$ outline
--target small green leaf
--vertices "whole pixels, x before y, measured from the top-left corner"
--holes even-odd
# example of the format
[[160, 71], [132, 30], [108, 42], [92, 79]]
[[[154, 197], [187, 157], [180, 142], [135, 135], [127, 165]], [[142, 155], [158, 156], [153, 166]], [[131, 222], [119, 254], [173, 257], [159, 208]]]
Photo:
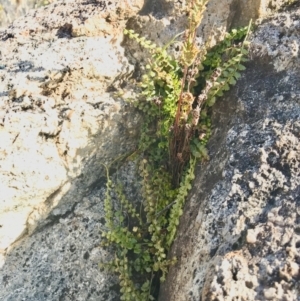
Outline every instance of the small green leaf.
[[246, 67], [241, 64], [238, 64], [237, 66], [238, 70], [241, 70], [242, 71], [246, 69]]
[[241, 76], [242, 75], [238, 72], [236, 72], [232, 75], [237, 79], [239, 79]]
[[235, 63], [239, 63], [241, 58], [242, 54], [240, 54], [238, 55], [232, 59]]
[[227, 72], [226, 70], [222, 72], [222, 74], [224, 77], [228, 77], [228, 73], [229, 75], [228, 70]]
[[223, 87], [224, 92], [225, 91], [229, 91], [230, 89], [229, 85], [227, 84], [229, 83], [225, 83]]
[[155, 77], [156, 75], [157, 74], [153, 71], [150, 71], [149, 74], [151, 77]]
[[247, 55], [248, 55], [249, 51], [247, 49], [243, 48], [242, 47], [241, 52], [242, 54]]
[[229, 80], [229, 84], [231, 85], [235, 85], [236, 83], [236, 79], [235, 81], [234, 77], [231, 77]]
[[209, 158], [207, 149], [203, 146], [201, 149], [201, 154], [203, 158], [207, 160]]
[[197, 149], [193, 146], [191, 146], [191, 151], [192, 155], [196, 158], [201, 158], [201, 153], [197, 150], [199, 149]]
[[207, 104], [209, 107], [213, 106], [215, 104], [216, 98], [217, 97], [210, 97], [212, 98], [208, 99]]
[[222, 90], [219, 90], [216, 95], [220, 97], [224, 95], [223, 94]]
[[199, 139], [194, 139], [193, 141], [195, 145], [197, 148], [198, 149], [199, 149], [203, 146], [202, 145]]
[[248, 62], [250, 60], [248, 58], [244, 57], [242, 57], [240, 61], [243, 62]]

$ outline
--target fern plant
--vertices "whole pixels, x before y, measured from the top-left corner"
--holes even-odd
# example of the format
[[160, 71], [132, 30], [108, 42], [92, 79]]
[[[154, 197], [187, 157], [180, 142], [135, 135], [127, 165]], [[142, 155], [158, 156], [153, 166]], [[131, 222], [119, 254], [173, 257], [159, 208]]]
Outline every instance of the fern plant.
[[[240, 72], [245, 69], [244, 63], [247, 59], [247, 38], [251, 25], [245, 28], [232, 30], [220, 43], [211, 49], [204, 45], [201, 49], [196, 46], [196, 31], [201, 21], [207, 0], [189, 0], [188, 13], [189, 18], [188, 27], [184, 35], [181, 55], [177, 60], [168, 54], [168, 45], [162, 48], [140, 36], [132, 30], [125, 30], [125, 34], [150, 52], [151, 59], [145, 67], [146, 72], [143, 76], [139, 85], [141, 92], [140, 98], [131, 103], [144, 113], [144, 124], [142, 128], [138, 151], [139, 157], [139, 173], [142, 183], [142, 211], [135, 208], [131, 201], [127, 199], [120, 183], [114, 183], [107, 170], [107, 189], [104, 203], [107, 231], [103, 232], [104, 245], [114, 246], [116, 256], [112, 261], [103, 265], [119, 274], [121, 290], [121, 300], [129, 301], [138, 300], [154, 300], [156, 294], [154, 282], [165, 280], [169, 266], [176, 262], [176, 258], [168, 258], [168, 251], [174, 240], [185, 200], [191, 188], [197, 160], [209, 160], [206, 145], [211, 133], [210, 111], [217, 97], [221, 96], [241, 77]], [[112, 208], [112, 193], [119, 200], [120, 208]]]
[[163, 154], [167, 154], [168, 150], [168, 134], [173, 122], [177, 107], [176, 103], [181, 90], [181, 82], [180, 73], [181, 69], [178, 61], [171, 57], [167, 52], [167, 45], [163, 48], [158, 47], [153, 43], [140, 36], [132, 30], [125, 30], [124, 33], [137, 42], [143, 47], [149, 50], [152, 60], [145, 66], [147, 73], [143, 75], [140, 87], [142, 89], [141, 98], [133, 103], [138, 109], [145, 113], [145, 119], [141, 135], [139, 149], [142, 151], [151, 151], [151, 157], [158, 161], [163, 158]]

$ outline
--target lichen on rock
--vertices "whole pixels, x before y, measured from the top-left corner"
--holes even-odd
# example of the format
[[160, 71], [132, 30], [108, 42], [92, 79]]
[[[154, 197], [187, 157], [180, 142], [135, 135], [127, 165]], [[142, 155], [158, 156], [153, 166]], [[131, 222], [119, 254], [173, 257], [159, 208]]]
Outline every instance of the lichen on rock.
[[[214, 108], [213, 118], [214, 130], [209, 144], [210, 162], [199, 167], [193, 189], [182, 219], [178, 236], [170, 255], [177, 256], [179, 264], [171, 269], [166, 283], [162, 285], [160, 300], [269, 300], [299, 300], [300, 290], [299, 283], [299, 220], [299, 167], [300, 163], [299, 150], [299, 136], [300, 96], [298, 87], [300, 66], [298, 58], [289, 56], [290, 46], [283, 52], [273, 54], [268, 48], [271, 43], [280, 48], [279, 39], [299, 43], [299, 37], [295, 30], [291, 35], [285, 33], [298, 24], [299, 8], [276, 14], [260, 24], [251, 38], [252, 55], [242, 79], [236, 85]], [[284, 22], [274, 26], [280, 20], [291, 20], [288, 24]], [[267, 51], [261, 51], [263, 45], [267, 47]], [[279, 30], [285, 34], [276, 35]], [[289, 59], [288, 65], [284, 59]]]
[[[147, 58], [138, 46], [123, 39], [123, 29], [128, 26], [160, 45], [165, 44], [185, 28], [184, 11], [179, 1], [147, 1], [137, 0], [115, 1], [61, 1], [31, 12], [0, 31], [0, 192], [0, 299], [5, 301], [32, 300], [118, 300], [116, 279], [98, 268], [98, 263], [110, 256], [110, 252], [100, 247], [103, 224], [104, 175], [102, 163], [109, 164], [118, 157], [135, 149], [142, 117], [119, 96], [113, 93], [119, 89], [136, 97], [128, 79], [138, 74], [140, 61]], [[171, 251], [179, 258], [161, 292], [161, 300], [230, 300], [237, 298], [252, 300], [299, 300], [299, 175], [299, 60], [298, 56], [299, 34], [299, 9], [296, 4], [293, 9], [282, 12], [263, 21], [252, 36], [252, 56], [245, 74], [236, 88], [220, 101], [214, 113], [214, 134], [209, 145], [211, 161], [199, 168], [197, 178], [182, 220], [178, 238]], [[235, 0], [217, 1], [212, 0], [198, 32], [198, 43], [204, 43], [211, 38], [212, 45], [222, 38], [231, 25], [248, 23], [250, 17], [262, 17], [286, 1], [241, 1], [238, 7]], [[133, 167], [129, 164], [123, 168], [122, 174], [127, 180], [127, 189], [136, 185], [133, 175]], [[176, 53], [176, 43], [170, 47]]]
[[[120, 41], [125, 23], [123, 13], [134, 14], [134, 9], [129, 10], [124, 3], [119, 7], [119, 15], [115, 16], [116, 2], [110, 2], [111, 8], [79, 1], [51, 5], [33, 12], [15, 22], [8, 28], [0, 32], [1, 42], [1, 67], [0, 126], [1, 149], [0, 154], [1, 170], [0, 225], [0, 248], [2, 252], [27, 231], [31, 233], [35, 228], [50, 212], [54, 207], [61, 214], [81, 199], [88, 188], [101, 177], [101, 163], [108, 163], [118, 156], [135, 148], [141, 119], [135, 111], [129, 108], [124, 100], [118, 99], [113, 95], [114, 86], [126, 84], [126, 80], [133, 73], [133, 66], [129, 64], [120, 43], [110, 43], [116, 33], [111, 27], [112, 21]], [[107, 33], [104, 27], [91, 27], [89, 20], [107, 20], [111, 9], [115, 17], [107, 22]], [[77, 27], [88, 28], [78, 37], [73, 33]], [[63, 205], [59, 210], [57, 204]]]

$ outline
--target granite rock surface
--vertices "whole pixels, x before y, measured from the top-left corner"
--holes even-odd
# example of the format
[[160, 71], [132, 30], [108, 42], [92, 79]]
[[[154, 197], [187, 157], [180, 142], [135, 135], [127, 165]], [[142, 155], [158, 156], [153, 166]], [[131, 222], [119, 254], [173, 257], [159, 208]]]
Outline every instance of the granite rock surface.
[[[86, 192], [102, 175], [102, 163], [106, 164], [127, 152], [134, 150], [139, 131], [140, 117], [122, 98], [116, 97], [114, 92], [122, 90], [128, 97], [135, 97], [135, 91], [130, 88], [129, 79], [140, 75], [139, 63], [146, 60], [145, 52], [135, 43], [123, 38], [123, 28], [132, 28], [146, 37], [161, 45], [183, 30], [186, 19], [182, 5], [162, 0], [151, 2], [139, 0], [113, 1], [80, 1], [64, 0], [30, 12], [25, 16], [16, 20], [7, 28], [0, 32], [1, 53], [0, 70], [1, 81], [0, 86], [0, 140], [0, 189], [2, 193], [0, 197], [0, 254], [4, 254], [13, 242], [42, 225], [48, 214], [59, 215], [65, 212], [83, 197]], [[199, 31], [199, 44], [210, 39], [213, 44], [222, 37], [232, 22], [232, 0], [221, 3], [211, 0]], [[219, 26], [214, 41], [209, 36], [215, 26]]]
[[292, 9], [275, 15], [260, 24], [251, 39], [251, 59], [247, 64], [247, 69], [238, 83], [214, 108], [213, 119], [214, 128], [212, 138], [209, 144], [210, 162], [198, 167], [196, 179], [182, 218], [177, 239], [172, 248], [170, 256], [177, 256], [178, 262], [169, 272], [166, 283], [162, 285], [159, 300], [195, 301], [263, 300], [300, 300], [300, 201], [299, 197], [300, 183], [299, 171], [300, 163], [300, 125], [299, 121], [300, 113], [300, 65], [298, 48], [300, 44], [299, 23], [300, 10], [299, 5]]
[[[147, 59], [145, 53], [137, 45], [123, 37], [123, 28], [132, 28], [161, 45], [183, 30], [186, 20], [180, 2], [163, 0], [149, 1], [136, 0], [116, 1], [76, 1], [66, 0], [32, 11], [0, 31], [0, 275], [0, 300], [48, 300], [119, 300], [117, 281], [114, 277], [99, 269], [98, 263], [110, 257], [111, 252], [100, 247], [104, 218], [103, 207], [105, 174], [102, 163], [109, 164], [117, 158], [135, 150], [142, 118], [120, 95], [120, 91], [128, 97], [135, 97], [137, 91], [131, 88], [130, 79], [140, 75], [139, 61]], [[253, 38], [253, 61], [235, 92], [221, 103], [215, 114], [215, 135], [210, 145], [211, 159], [206, 170], [201, 168], [189, 205], [197, 215], [189, 226], [198, 223], [195, 229], [185, 228], [185, 217], [173, 252], [183, 256], [176, 267], [171, 270], [170, 277], [162, 292], [163, 300], [185, 300], [189, 293], [192, 299], [220, 298], [222, 290], [231, 296], [240, 283], [233, 287], [229, 277], [233, 265], [245, 273], [235, 277], [244, 277], [252, 299], [255, 284], [259, 286], [257, 296], [272, 296], [277, 293], [296, 295], [298, 290], [293, 281], [297, 278], [297, 253], [299, 228], [288, 230], [294, 218], [297, 223], [297, 209], [292, 200], [294, 195], [288, 190], [291, 205], [281, 197], [285, 189], [296, 188], [295, 171], [285, 172], [285, 166], [297, 160], [297, 110], [298, 93], [296, 88], [298, 53], [298, 21], [296, 12], [283, 13], [263, 23]], [[273, 257], [269, 263], [285, 282], [276, 286], [261, 284], [258, 275], [262, 271], [254, 266], [248, 276], [248, 256], [241, 252], [244, 240], [251, 242], [258, 251], [257, 260], [264, 258], [265, 237], [271, 237], [271, 230], [264, 230], [264, 237], [259, 231], [267, 224], [269, 195], [273, 197], [270, 207], [285, 206], [283, 223], [290, 223], [273, 231], [287, 231], [285, 240], [286, 252], [278, 245], [278, 256], [286, 256], [286, 262]], [[250, 13], [242, 18], [235, 1], [227, 0], [223, 2], [211, 0], [199, 31], [199, 44], [211, 40], [212, 45], [221, 38], [232, 24], [248, 23], [250, 16], [261, 17], [266, 13], [253, 15], [250, 11], [260, 12], [261, 1], [244, 1]], [[134, 165], [125, 165], [120, 175], [127, 183], [128, 195], [137, 200]], [[190, 243], [186, 262], [180, 245]], [[240, 257], [235, 258], [229, 251], [233, 244]], [[274, 208], [273, 219], [277, 227], [279, 213]], [[291, 91], [292, 104], [285, 102], [286, 94]], [[278, 52], [275, 47], [280, 41], [284, 42]], [[296, 242], [288, 245], [290, 235]], [[250, 199], [251, 207], [241, 200]], [[240, 155], [249, 151], [249, 159]], [[250, 79], [258, 81], [250, 86]], [[270, 149], [263, 147], [268, 141]], [[270, 1], [278, 4], [286, 1]]]
[[1, 53], [0, 86], [0, 178], [0, 251], [4, 252], [12, 243], [26, 233], [30, 234], [43, 219], [51, 212], [55, 215], [62, 214], [80, 200], [86, 192], [102, 175], [102, 163], [107, 164], [122, 154], [134, 150], [139, 131], [140, 117], [123, 99], [118, 99], [114, 96], [115, 86], [126, 85], [126, 79], [131, 76], [134, 68], [128, 61], [120, 44], [127, 17], [135, 14], [135, 10], [124, 2], [117, 11], [117, 0], [105, 6], [100, 3], [78, 1], [49, 6], [37, 11], [33, 11], [27, 16], [17, 20], [8, 28], [0, 32]]
[[[113, 258], [113, 251], [102, 246], [101, 232], [106, 229], [103, 202], [106, 194], [104, 177], [96, 187], [84, 196], [81, 201], [73, 205], [67, 212], [62, 215], [48, 217], [47, 224], [32, 235], [25, 238], [7, 253], [5, 264], [0, 271], [0, 300], [11, 301], [47, 301], [52, 300], [71, 301], [75, 300], [82, 301], [120, 301], [118, 280], [116, 276], [100, 267], [100, 263], [106, 263]], [[136, 192], [139, 184], [136, 180], [136, 168], [133, 163], [129, 163], [119, 169], [118, 176], [124, 184], [124, 192], [129, 199], [138, 199]]]

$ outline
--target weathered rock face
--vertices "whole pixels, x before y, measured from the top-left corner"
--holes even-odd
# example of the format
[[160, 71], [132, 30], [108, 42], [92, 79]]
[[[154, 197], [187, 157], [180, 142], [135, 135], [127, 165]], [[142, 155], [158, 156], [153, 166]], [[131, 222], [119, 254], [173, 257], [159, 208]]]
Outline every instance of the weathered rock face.
[[135, 148], [140, 121], [138, 115], [121, 100], [116, 100], [110, 90], [124, 82], [133, 72], [133, 66], [129, 64], [120, 45], [126, 18], [134, 14], [135, 10], [123, 4], [116, 14], [116, 3], [111, 2], [111, 8], [98, 4], [91, 4], [87, 6], [85, 1], [61, 5], [54, 5], [32, 13], [25, 18], [19, 20], [6, 30], [1, 32], [1, 67], [0, 138], [1, 142], [0, 155], [1, 168], [0, 181], [0, 251], [4, 251], [13, 242], [27, 231], [31, 233], [39, 221], [45, 218], [52, 209], [60, 203], [64, 206], [51, 213], [55, 215], [64, 213], [75, 203], [80, 201], [86, 190], [101, 177], [101, 163], [107, 163], [117, 157]]
[[12, 21], [21, 16], [29, 12], [30, 9], [37, 8], [54, 2], [57, 0], [1, 0], [0, 7], [0, 28], [3, 27], [8, 26]]
[[300, 75], [299, 53], [298, 48], [300, 44], [299, 23], [300, 7], [292, 11], [279, 14], [261, 24], [252, 38], [252, 57], [242, 79], [232, 91], [215, 106], [213, 119], [214, 133], [209, 145], [211, 160], [206, 164], [198, 168], [195, 184], [182, 219], [177, 239], [170, 254], [178, 256], [178, 264], [171, 269], [166, 282], [161, 289], [160, 301], [173, 300], [180, 301], [201, 300], [300, 300], [300, 206], [299, 192], [300, 186], [299, 170], [300, 164], [300, 122], [300, 93], [299, 89]]
[[99, 247], [104, 218], [100, 192], [96, 192], [92, 197], [86, 198], [96, 185], [103, 186], [104, 175], [101, 163], [108, 164], [121, 155], [135, 149], [141, 121], [140, 117], [124, 100], [114, 96], [115, 87], [125, 84], [127, 77], [131, 76], [134, 68], [128, 61], [120, 44], [123, 38], [122, 32], [129, 17], [135, 15], [142, 5], [142, 1], [123, 2], [118, 6], [116, 1], [105, 2], [69, 1], [44, 8], [14, 22], [8, 29], [1, 31], [1, 38], [0, 151], [0, 269], [0, 300], [115, 300], [118, 289], [112, 289], [116, 279], [99, 270], [98, 263], [106, 258], [107, 253]]
[[[105, 176], [101, 163], [109, 164], [118, 157], [135, 149], [142, 117], [114, 92], [121, 89], [129, 96], [135, 96], [135, 91], [130, 90], [128, 79], [140, 70], [134, 65], [146, 55], [134, 42], [126, 40], [122, 44], [124, 27], [132, 28], [161, 45], [183, 30], [186, 21], [180, 3], [165, 0], [149, 1], [136, 0], [116, 1], [77, 1], [61, 1], [28, 14], [0, 32], [0, 209], [0, 300], [118, 300], [114, 278], [99, 270], [98, 263], [109, 256], [108, 252], [99, 247], [104, 220], [103, 209], [103, 180]], [[231, 100], [225, 119], [220, 107], [217, 124], [219, 130], [211, 144], [211, 161], [207, 170], [201, 173], [207, 177], [211, 175], [211, 183], [196, 184], [195, 196], [209, 199], [214, 186], [219, 187], [217, 175], [222, 172], [229, 154], [229, 146], [237, 152], [237, 139], [243, 139], [244, 143], [251, 145], [269, 136], [256, 134], [250, 109], [251, 102]], [[248, 5], [249, 13], [242, 17], [237, 17], [240, 8], [234, 0], [219, 1], [211, 0], [199, 31], [199, 43], [206, 41], [214, 29], [211, 40], [212, 44], [222, 37], [231, 24], [246, 24], [253, 11], [258, 12], [262, 1], [247, 1], [242, 5]], [[206, 208], [200, 208], [198, 220], [205, 226], [205, 238], [200, 244], [204, 249], [204, 260], [210, 258], [207, 254], [218, 254], [223, 236], [213, 236], [210, 225], [215, 222], [209, 216], [204, 220], [206, 209], [226, 216], [244, 203], [235, 203], [221, 211], [218, 203], [202, 201]], [[273, 49], [279, 39], [289, 36], [289, 32], [277, 32], [269, 22], [263, 26], [272, 26], [272, 40], [262, 28], [255, 43], [261, 54], [268, 52], [283, 71], [297, 60], [297, 47], [292, 60], [288, 54], [281, 65], [283, 55]], [[255, 231], [256, 221], [253, 216], [260, 213], [246, 208], [248, 220], [241, 218], [235, 210], [232, 214], [240, 222], [236, 232], [231, 233], [230, 223], [226, 226], [228, 239], [235, 242], [252, 224]], [[222, 196], [216, 196], [218, 200], [234, 195], [230, 175], [238, 180], [238, 172], [225, 170], [226, 181]], [[198, 292], [197, 278], [193, 287], [185, 281], [174, 282], [183, 295], [192, 289]], [[245, 115], [250, 120], [244, 137], [232, 120], [240, 120]], [[134, 167], [130, 165], [123, 170], [129, 187], [134, 188]], [[277, 107], [264, 103], [270, 114], [281, 112], [284, 104], [280, 98], [276, 99]], [[248, 160], [257, 170], [257, 179], [253, 185], [263, 185], [259, 162]], [[297, 46], [298, 40], [290, 37], [281, 48], [281, 52]], [[203, 275], [207, 274], [208, 269], [195, 262], [195, 274], [202, 276], [196, 269], [204, 270]], [[226, 147], [226, 127], [232, 128], [231, 141]], [[181, 300], [163, 291], [162, 300]], [[244, 81], [240, 86], [241, 100], [248, 85]], [[287, 86], [297, 79], [292, 71], [284, 71], [291, 73]], [[265, 73], [274, 85], [269, 74], [281, 74], [266, 68]], [[182, 275], [188, 278], [180, 269], [185, 268], [183, 260], [177, 267]], [[246, 195], [237, 183], [234, 189]], [[289, 22], [297, 29], [297, 22], [291, 18]], [[205, 288], [210, 295], [208, 276]], [[258, 147], [252, 150], [258, 159]], [[197, 230], [191, 230], [194, 235], [199, 239]], [[206, 261], [214, 275], [213, 265]], [[275, 88], [267, 86], [275, 96]], [[262, 128], [267, 128], [265, 121], [261, 121]], [[251, 98], [251, 88], [245, 96]], [[278, 149], [275, 157], [282, 158]], [[133, 196], [133, 191], [128, 188], [128, 194]], [[246, 77], [251, 75], [251, 65]], [[260, 116], [266, 111], [252, 115]], [[265, 68], [263, 63], [259, 63], [260, 68]], [[243, 168], [237, 167], [242, 175]], [[239, 161], [233, 157], [233, 164]], [[213, 149], [214, 142], [219, 146]], [[298, 100], [296, 91], [294, 101]]]
[[[0, 300], [11, 301], [20, 301], [24, 300], [39, 301], [59, 300], [68, 301], [78, 300], [83, 301], [116, 301], [120, 300], [118, 281], [114, 275], [99, 268], [99, 263], [104, 263], [113, 258], [111, 251], [101, 247], [101, 233], [105, 228], [103, 201], [105, 193], [104, 181], [98, 183], [98, 188], [88, 193], [79, 203], [75, 204], [63, 215], [49, 217], [48, 224], [32, 235], [24, 239], [7, 254], [5, 264], [0, 271]], [[135, 192], [137, 188], [135, 175], [135, 165], [130, 163], [119, 170], [118, 176], [125, 184], [125, 192], [130, 199], [137, 199]]]
[[[201, 23], [198, 29], [196, 40], [199, 45], [208, 45], [213, 46], [219, 41], [224, 38], [225, 34], [233, 27], [247, 26], [250, 20], [254, 20], [265, 17], [295, 0], [209, 0]], [[177, 34], [183, 33], [187, 25], [187, 16], [186, 12], [183, 8], [187, 1], [185, 0], [180, 1], [170, 0], [153, 0], [146, 3], [142, 10], [140, 15], [130, 18], [127, 24], [128, 28], [133, 28], [136, 32], [161, 46], [168, 44]], [[132, 57], [130, 62], [137, 63], [143, 62], [148, 59], [146, 51], [141, 51], [140, 46], [131, 41], [127, 44], [125, 39], [125, 44], [128, 51]], [[175, 56], [180, 53], [180, 48], [182, 44], [178, 42], [174, 42], [169, 47], [169, 51]]]
[[[171, 6], [171, 2], [157, 1], [152, 8], [154, 15], [159, 14], [161, 19], [149, 16], [136, 16], [138, 11], [149, 12], [149, 3], [139, 0], [119, 3], [115, 1], [84, 2], [62, 1], [29, 14], [13, 23], [9, 28], [1, 32], [1, 68], [0, 137], [1, 141], [0, 156], [1, 167], [0, 182], [1, 195], [0, 200], [0, 253], [4, 254], [9, 246], [27, 232], [30, 234], [50, 213], [56, 215], [63, 214], [75, 203], [81, 200], [87, 190], [102, 176], [101, 163], [106, 163], [135, 147], [140, 121], [139, 116], [120, 99], [116, 98], [110, 91], [126, 86], [127, 80], [133, 73], [135, 67], [127, 61], [124, 48], [120, 45], [123, 39], [122, 32], [126, 25], [140, 31], [148, 38], [165, 43], [184, 28], [183, 14], [177, 5]], [[220, 38], [224, 33], [228, 24], [232, 24], [231, 0], [221, 4], [212, 0], [205, 16], [204, 25], [199, 29], [205, 41], [211, 32], [212, 24], [218, 24], [221, 30], [216, 37]], [[133, 64], [145, 55], [134, 42], [128, 42], [124, 44]], [[205, 25], [210, 29], [204, 30]], [[161, 17], [165, 11], [165, 18]]]

